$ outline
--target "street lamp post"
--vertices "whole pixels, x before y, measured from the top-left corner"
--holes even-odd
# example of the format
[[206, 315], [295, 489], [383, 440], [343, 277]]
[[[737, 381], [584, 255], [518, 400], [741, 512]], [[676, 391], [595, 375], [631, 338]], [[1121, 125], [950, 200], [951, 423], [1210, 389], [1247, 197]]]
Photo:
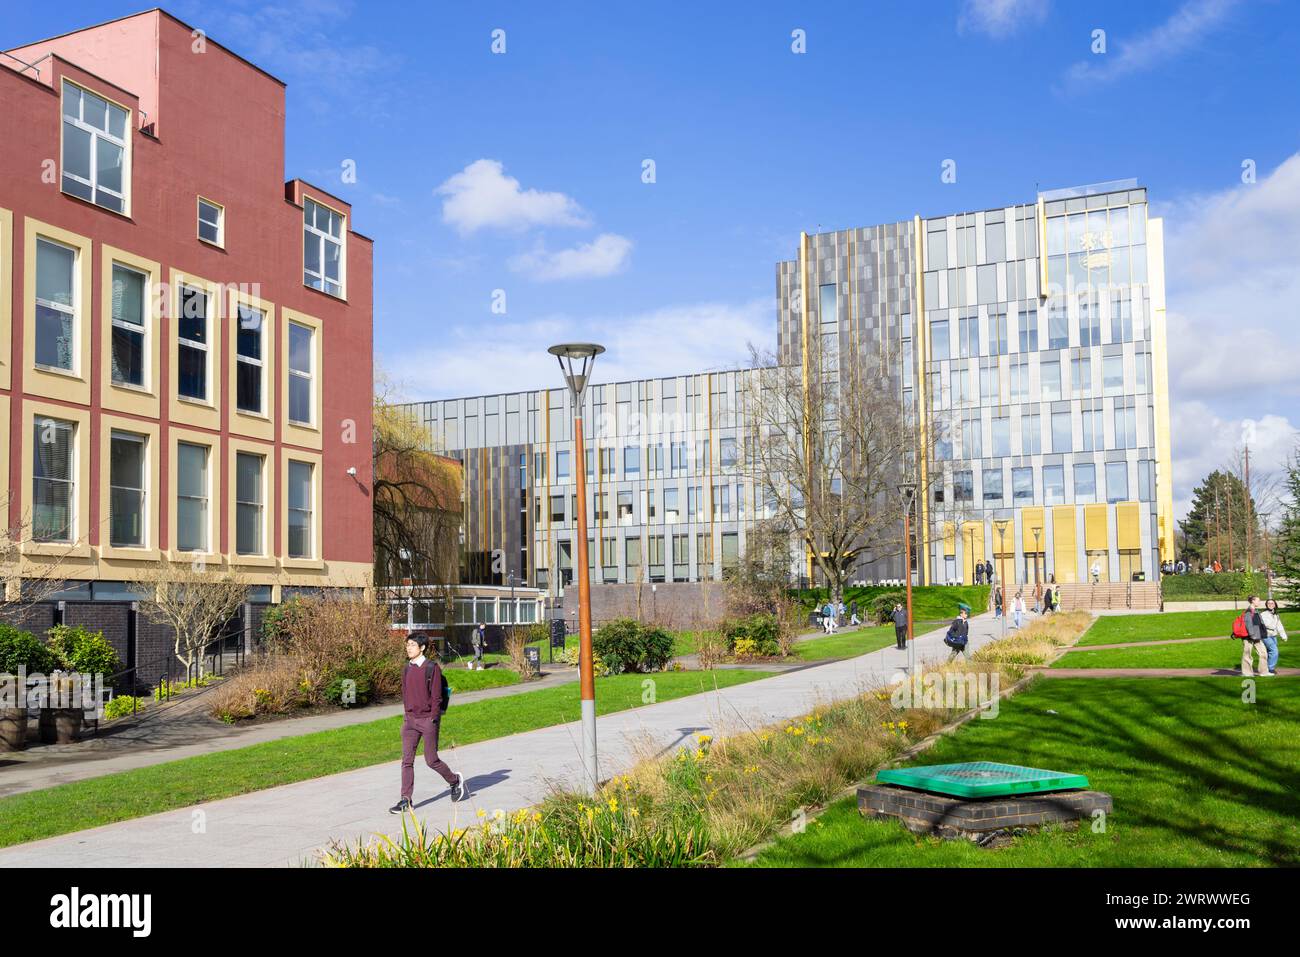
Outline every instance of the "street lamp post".
[[574, 432], [576, 472], [579, 607], [581, 723], [582, 727], [584, 772], [589, 793], [595, 794], [599, 783], [597, 755], [594, 675], [591, 630], [590, 588], [586, 510], [585, 459], [582, 400], [597, 356], [605, 351], [603, 346], [591, 343], [566, 343], [550, 347], [548, 352], [557, 358], [574, 403]]
[[1039, 566], [1040, 540], [1042, 533], [1042, 527], [1034, 526], [1032, 530], [1035, 540], [1034, 564], [1035, 598], [1036, 605], [1041, 600], [1041, 596]]
[[912, 557], [910, 517], [916, 493], [916, 483], [900, 483], [897, 487], [903, 502], [904, 514], [905, 589], [906, 601], [908, 664], [908, 675], [915, 675], [915, 657], [914, 628], [912, 616]]
[[1005, 532], [1010, 520], [1004, 519], [995, 519], [993, 524], [997, 527], [999, 542], [999, 564], [998, 570], [999, 586], [1002, 591], [1002, 638], [1006, 637], [1006, 624], [1008, 612], [1008, 592], [1005, 577]]

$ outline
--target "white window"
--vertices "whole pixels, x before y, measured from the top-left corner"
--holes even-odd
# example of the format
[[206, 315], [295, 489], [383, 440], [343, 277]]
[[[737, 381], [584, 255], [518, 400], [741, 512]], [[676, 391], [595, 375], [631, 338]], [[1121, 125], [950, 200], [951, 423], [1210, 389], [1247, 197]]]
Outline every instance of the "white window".
[[265, 314], [261, 311], [240, 303], [237, 308], [237, 328], [236, 405], [239, 410], [261, 414], [263, 410], [263, 379], [264, 373], [263, 354]]
[[309, 463], [290, 460], [288, 474], [288, 558], [312, 558], [313, 538], [312, 530], [313, 500], [313, 466]]
[[40, 417], [33, 420], [33, 501], [32, 532], [34, 540], [40, 542], [71, 542], [74, 534], [76, 497], [75, 480], [76, 472], [75, 451], [76, 423]]
[[86, 90], [65, 82], [63, 92], [62, 191], [119, 213], [125, 213], [127, 208], [128, 168], [127, 141], [128, 111]]
[[177, 392], [182, 397], [206, 401], [208, 397], [207, 391], [209, 350], [209, 298], [206, 292], [195, 288], [181, 285], [180, 290], [179, 318], [177, 323], [178, 357]]
[[310, 199], [304, 199], [304, 284], [341, 298], [343, 294], [343, 240], [344, 216]]
[[181, 551], [208, 552], [208, 504], [209, 500], [208, 457], [209, 451], [207, 447], [185, 443], [177, 443], [177, 515], [176, 548]]
[[43, 239], [37, 239], [35, 364], [52, 368], [74, 371], [77, 293], [75, 281], [75, 269], [78, 253], [71, 248]]
[[198, 202], [198, 238], [218, 246], [224, 246], [224, 208], [220, 205], [199, 197]]
[[146, 278], [144, 274], [115, 263], [112, 267], [112, 380], [114, 384], [143, 387], [145, 383], [145, 348], [146, 326], [145, 318]]
[[236, 553], [243, 555], [259, 555], [263, 553], [263, 480], [264, 456], [241, 452], [236, 454]]
[[110, 544], [115, 547], [142, 547], [146, 544], [144, 527], [145, 517], [145, 489], [146, 437], [138, 434], [113, 431], [111, 435], [110, 458]]
[[314, 329], [290, 322], [289, 330], [289, 420], [310, 425], [313, 419], [313, 381]]

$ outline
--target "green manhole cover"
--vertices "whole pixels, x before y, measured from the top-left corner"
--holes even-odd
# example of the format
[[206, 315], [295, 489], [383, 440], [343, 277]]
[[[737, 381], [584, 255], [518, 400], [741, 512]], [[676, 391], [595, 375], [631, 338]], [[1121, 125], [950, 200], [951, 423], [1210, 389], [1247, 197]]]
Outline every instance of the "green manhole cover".
[[959, 797], [977, 798], [1089, 787], [1087, 776], [992, 762], [969, 762], [964, 763], [883, 770], [877, 773], [877, 782]]

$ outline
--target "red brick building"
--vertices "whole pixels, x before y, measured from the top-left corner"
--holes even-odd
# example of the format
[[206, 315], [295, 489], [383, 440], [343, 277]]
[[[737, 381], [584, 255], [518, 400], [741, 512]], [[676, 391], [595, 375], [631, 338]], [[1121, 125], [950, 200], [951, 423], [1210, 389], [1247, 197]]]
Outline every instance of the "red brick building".
[[7, 520], [25, 568], [34, 573], [58, 560], [68, 603], [130, 600], [125, 585], [142, 566], [192, 561], [239, 571], [257, 582], [258, 601], [276, 601], [293, 588], [369, 587], [371, 580], [372, 241], [353, 230], [350, 204], [298, 178], [285, 182], [285, 85], [162, 10], [157, 9], [0, 53], [0, 116], [0, 354], [0, 467], [8, 476]]

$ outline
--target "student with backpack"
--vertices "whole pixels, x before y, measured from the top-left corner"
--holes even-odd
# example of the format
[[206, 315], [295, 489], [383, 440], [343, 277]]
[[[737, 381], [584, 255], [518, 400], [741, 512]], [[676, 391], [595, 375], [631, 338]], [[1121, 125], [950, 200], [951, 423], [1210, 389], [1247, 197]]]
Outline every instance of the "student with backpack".
[[953, 661], [959, 655], [965, 657], [969, 631], [968, 618], [968, 609], [963, 605], [960, 609], [958, 617], [953, 621], [944, 637], [944, 643], [950, 647], [951, 651], [948, 661]]
[[399, 814], [413, 809], [414, 763], [416, 749], [423, 738], [425, 759], [429, 768], [441, 775], [451, 789], [452, 800], [458, 802], [470, 797], [470, 793], [462, 775], [453, 773], [449, 766], [438, 756], [437, 748], [440, 719], [447, 709], [450, 697], [450, 689], [438, 663], [426, 658], [427, 637], [421, 634], [407, 637], [405, 647], [408, 663], [403, 667], [402, 688], [404, 719], [401, 729], [403, 752], [401, 771], [401, 799], [389, 812]]
[[1257, 596], [1250, 596], [1248, 600], [1248, 608], [1233, 622], [1232, 637], [1242, 640], [1241, 673], [1243, 677], [1257, 676], [1252, 672], [1251, 657], [1252, 652], [1256, 655], [1258, 676], [1274, 676], [1267, 663], [1267, 651], [1263, 639], [1268, 631], [1256, 608]]

